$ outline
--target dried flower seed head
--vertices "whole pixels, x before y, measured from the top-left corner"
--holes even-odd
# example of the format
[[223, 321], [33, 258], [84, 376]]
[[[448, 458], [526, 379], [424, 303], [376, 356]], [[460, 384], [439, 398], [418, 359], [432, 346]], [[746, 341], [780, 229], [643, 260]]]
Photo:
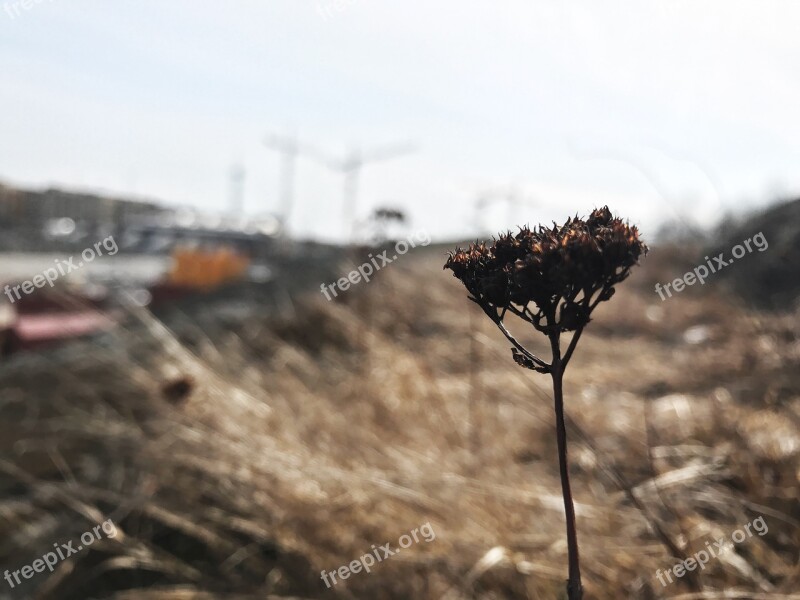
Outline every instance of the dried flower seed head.
[[638, 230], [612, 215], [607, 206], [594, 211], [585, 221], [575, 216], [560, 226], [530, 228], [524, 227], [516, 234], [509, 232], [500, 236], [490, 245], [479, 241], [464, 249], [456, 249], [449, 257], [445, 265], [464, 284], [473, 300], [499, 319], [508, 309], [531, 322], [541, 331], [574, 331], [587, 323], [591, 312], [598, 302], [608, 300], [614, 292], [614, 285], [624, 280], [647, 248], [639, 239]]
[[[571, 217], [561, 226], [531, 228], [523, 227], [516, 235], [509, 232], [500, 236], [490, 245], [478, 241], [465, 249], [457, 248], [449, 257], [445, 265], [466, 287], [471, 297], [492, 320], [512, 345], [512, 357], [519, 366], [552, 376], [556, 421], [556, 435], [566, 519], [569, 572], [567, 595], [570, 600], [582, 600], [582, 590], [574, 506], [569, 478], [563, 391], [563, 375], [592, 311], [599, 303], [612, 297], [616, 284], [624, 280], [647, 248], [640, 240], [637, 229], [613, 216], [607, 206], [592, 212], [586, 220]], [[550, 362], [537, 357], [512, 336], [503, 323], [506, 313], [516, 315], [549, 337], [552, 355]], [[562, 351], [560, 336], [565, 331], [573, 331], [568, 347]]]

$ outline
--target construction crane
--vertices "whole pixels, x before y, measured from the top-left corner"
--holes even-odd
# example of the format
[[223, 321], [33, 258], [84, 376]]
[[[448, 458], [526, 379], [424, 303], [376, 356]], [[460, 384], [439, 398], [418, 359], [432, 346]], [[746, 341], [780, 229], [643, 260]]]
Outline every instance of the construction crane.
[[267, 147], [279, 153], [282, 157], [280, 181], [280, 202], [281, 206], [279, 210], [284, 230], [288, 230], [288, 226], [294, 205], [294, 183], [296, 160], [298, 156], [305, 155], [328, 166], [329, 157], [312, 146], [300, 142], [295, 134], [286, 135], [270, 134], [263, 140]]
[[328, 161], [328, 166], [344, 174], [343, 199], [343, 216], [345, 225], [348, 229], [348, 240], [353, 241], [355, 233], [357, 203], [360, 175], [362, 168], [369, 163], [392, 159], [416, 151], [416, 146], [408, 141], [372, 149], [366, 152], [357, 147], [352, 148], [344, 157], [338, 160]]
[[230, 170], [230, 192], [229, 190], [230, 211], [233, 216], [238, 217], [242, 216], [244, 208], [244, 183], [246, 174], [242, 163], [235, 163]]
[[515, 226], [514, 209], [522, 206], [532, 208], [537, 208], [537, 204], [535, 200], [529, 197], [524, 196], [516, 185], [510, 184], [506, 186], [500, 186], [484, 190], [478, 194], [477, 200], [475, 204], [476, 218], [476, 223], [480, 229], [485, 229], [481, 217], [481, 212], [491, 205], [500, 202], [505, 202], [507, 207], [507, 217], [506, 215], [507, 228], [511, 228]]
[[265, 144], [282, 155], [281, 193], [282, 215], [284, 226], [288, 223], [294, 203], [294, 177], [296, 160], [299, 155], [303, 155], [323, 165], [344, 175], [343, 198], [343, 212], [345, 226], [349, 228], [348, 239], [353, 240], [355, 232], [355, 220], [360, 174], [363, 167], [369, 163], [392, 159], [416, 151], [416, 146], [408, 142], [389, 145], [364, 152], [359, 147], [353, 147], [343, 158], [334, 158], [311, 145], [299, 142], [295, 135], [276, 135], [272, 134], [265, 139]]

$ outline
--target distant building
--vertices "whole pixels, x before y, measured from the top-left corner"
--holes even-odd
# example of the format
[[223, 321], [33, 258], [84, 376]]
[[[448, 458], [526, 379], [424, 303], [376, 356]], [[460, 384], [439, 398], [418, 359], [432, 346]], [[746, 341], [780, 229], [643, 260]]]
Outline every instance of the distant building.
[[253, 256], [263, 255], [272, 251], [272, 241], [281, 235], [279, 223], [272, 214], [250, 218], [207, 215], [190, 208], [179, 209], [167, 208], [151, 202], [133, 201], [53, 189], [38, 191], [17, 189], [0, 184], [0, 251], [36, 252], [77, 251], [111, 234], [117, 239], [121, 252], [169, 253], [175, 246], [189, 242], [208, 246], [228, 244]]
[[49, 220], [66, 217], [90, 224], [108, 224], [117, 225], [125, 222], [132, 217], [155, 216], [170, 211], [153, 203], [116, 199], [89, 194], [69, 192], [55, 189], [40, 191], [22, 190], [0, 185], [0, 226], [40, 226]]

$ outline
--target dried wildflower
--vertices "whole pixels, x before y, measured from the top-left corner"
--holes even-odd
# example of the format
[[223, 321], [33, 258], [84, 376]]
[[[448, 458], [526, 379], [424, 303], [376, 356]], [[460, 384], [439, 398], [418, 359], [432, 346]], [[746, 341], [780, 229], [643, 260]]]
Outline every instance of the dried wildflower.
[[[638, 230], [612, 215], [608, 207], [595, 210], [586, 220], [571, 217], [561, 226], [531, 228], [523, 227], [516, 235], [510, 232], [499, 236], [491, 245], [479, 241], [464, 249], [457, 248], [449, 257], [445, 265], [466, 287], [470, 296], [492, 320], [512, 344], [512, 356], [517, 364], [538, 372], [551, 374], [553, 380], [560, 468], [566, 513], [569, 560], [568, 596], [570, 600], [579, 600], [582, 595], [574, 512], [568, 475], [562, 387], [563, 373], [596, 305], [613, 297], [616, 285], [628, 277], [630, 270], [648, 249], [639, 239]], [[549, 337], [553, 357], [549, 363], [537, 357], [521, 345], [504, 326], [504, 318], [510, 312]], [[561, 354], [560, 337], [562, 332], [574, 332], [565, 353]]]
[[508, 310], [529, 322], [541, 332], [575, 331], [588, 324], [590, 312], [600, 301], [607, 300], [613, 295], [615, 285], [625, 279], [646, 247], [638, 238], [637, 229], [612, 216], [608, 207], [594, 211], [588, 219], [570, 218], [564, 225], [534, 230], [524, 227], [515, 235], [509, 232], [488, 245], [484, 242], [472, 244], [466, 250], [458, 249], [451, 254], [445, 266], [464, 284], [473, 299], [497, 322]]

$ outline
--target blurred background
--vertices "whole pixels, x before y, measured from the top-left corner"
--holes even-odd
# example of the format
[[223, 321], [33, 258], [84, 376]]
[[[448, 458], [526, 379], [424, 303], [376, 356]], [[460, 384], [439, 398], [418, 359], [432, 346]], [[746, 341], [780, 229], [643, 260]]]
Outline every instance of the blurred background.
[[[391, 3], [377, 0], [156, 1], [0, 0], [0, 571], [21, 569], [54, 547], [112, 518], [119, 533], [16, 585], [0, 579], [0, 599], [426, 598], [560, 598], [566, 576], [566, 549], [549, 380], [514, 365], [505, 340], [442, 267], [449, 249], [525, 225], [549, 224], [606, 205], [638, 227], [651, 252], [586, 330], [564, 385], [586, 598], [800, 598], [800, 275], [800, 74], [800, 8], [794, 2], [502, 2]], [[373, 569], [330, 587], [319, 577], [428, 522], [437, 539], [412, 546]], [[769, 530], [666, 586], [655, 575], [761, 516]], [[705, 280], [664, 298], [655, 290], [721, 254], [737, 258]], [[734, 247], [759, 234], [767, 244], [737, 256]], [[546, 355], [542, 340], [517, 326], [519, 339]], [[347, 275], [366, 263], [377, 266], [368, 282]], [[370, 262], [385, 250], [392, 262]]]

